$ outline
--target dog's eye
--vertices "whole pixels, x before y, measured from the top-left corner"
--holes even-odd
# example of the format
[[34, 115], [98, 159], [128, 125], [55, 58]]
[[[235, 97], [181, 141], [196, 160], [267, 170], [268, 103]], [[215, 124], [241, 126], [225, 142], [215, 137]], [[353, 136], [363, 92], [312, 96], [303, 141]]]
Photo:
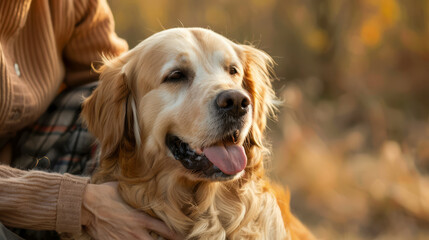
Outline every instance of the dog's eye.
[[176, 82], [184, 80], [186, 80], [186, 75], [183, 71], [179, 70], [176, 70], [172, 72], [164, 79], [164, 82]]
[[229, 73], [230, 75], [234, 75], [238, 74], [238, 71], [236, 67], [235, 66], [231, 66], [229, 69]]

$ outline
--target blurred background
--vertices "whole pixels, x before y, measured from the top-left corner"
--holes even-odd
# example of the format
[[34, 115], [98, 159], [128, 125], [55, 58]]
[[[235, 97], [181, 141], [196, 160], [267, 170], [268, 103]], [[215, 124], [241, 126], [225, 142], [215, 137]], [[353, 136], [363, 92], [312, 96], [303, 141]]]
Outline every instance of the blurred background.
[[166, 28], [185, 26], [209, 28], [239, 43], [251, 43], [270, 54], [278, 64], [275, 68], [278, 79], [274, 83], [277, 96], [285, 102], [280, 108], [277, 121], [271, 121], [268, 137], [273, 149], [270, 177], [290, 188], [292, 211], [321, 239], [429, 239], [429, 0], [235, 0], [182, 0], [178, 1], [156, 0], [109, 0], [116, 22], [117, 34], [126, 39], [131, 47], [152, 34]]

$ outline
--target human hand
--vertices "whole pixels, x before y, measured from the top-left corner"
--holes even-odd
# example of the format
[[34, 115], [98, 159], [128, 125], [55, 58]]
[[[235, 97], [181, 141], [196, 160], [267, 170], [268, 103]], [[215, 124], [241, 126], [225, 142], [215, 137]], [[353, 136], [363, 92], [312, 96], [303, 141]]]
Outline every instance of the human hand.
[[122, 200], [117, 189], [119, 183], [115, 182], [109, 182], [100, 185], [92, 184], [88, 184], [83, 197], [82, 212], [82, 223], [91, 237], [97, 239], [138, 239], [144, 240], [153, 239], [149, 232], [153, 231], [167, 239], [180, 239], [180, 236], [170, 229], [161, 221], [131, 207]]

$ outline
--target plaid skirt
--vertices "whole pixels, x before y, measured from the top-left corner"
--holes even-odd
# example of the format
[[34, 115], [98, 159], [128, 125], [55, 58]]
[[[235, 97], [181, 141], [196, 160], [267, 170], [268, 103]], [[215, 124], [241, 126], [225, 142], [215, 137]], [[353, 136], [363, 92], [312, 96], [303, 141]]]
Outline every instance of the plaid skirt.
[[[77, 175], [90, 176], [99, 164], [99, 149], [94, 137], [90, 134], [82, 123], [82, 119], [80, 117], [81, 107], [84, 97], [88, 97], [96, 87], [98, 83], [93, 83], [76, 88], [64, 91], [58, 95], [44, 114], [32, 125], [24, 129], [12, 140], [13, 150], [13, 155], [11, 165], [16, 168], [27, 170], [34, 169], [51, 172], [66, 173]], [[38, 231], [13, 228], [12, 231], [25, 239], [59, 239], [58, 234], [54, 231]]]

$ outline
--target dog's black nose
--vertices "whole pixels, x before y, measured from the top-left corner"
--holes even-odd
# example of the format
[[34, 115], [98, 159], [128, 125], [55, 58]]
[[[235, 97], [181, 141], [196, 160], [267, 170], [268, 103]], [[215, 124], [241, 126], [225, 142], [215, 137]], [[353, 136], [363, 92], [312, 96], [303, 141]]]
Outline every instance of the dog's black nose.
[[239, 117], [244, 115], [248, 112], [249, 106], [251, 102], [249, 96], [243, 92], [238, 90], [228, 90], [220, 92], [216, 98], [216, 106], [222, 111], [232, 116]]

